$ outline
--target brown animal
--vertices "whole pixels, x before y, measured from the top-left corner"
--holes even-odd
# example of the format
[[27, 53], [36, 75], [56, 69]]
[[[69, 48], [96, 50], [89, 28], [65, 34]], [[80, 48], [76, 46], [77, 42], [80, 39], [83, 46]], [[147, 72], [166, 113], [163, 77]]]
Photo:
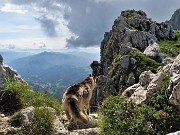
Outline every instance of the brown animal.
[[65, 111], [67, 118], [72, 122], [77, 123], [78, 121], [83, 123], [87, 123], [88, 121], [88, 117], [90, 109], [90, 100], [92, 96], [93, 91], [96, 85], [95, 77], [87, 77], [81, 82], [69, 87], [65, 92], [63, 96], [62, 103], [62, 110]]

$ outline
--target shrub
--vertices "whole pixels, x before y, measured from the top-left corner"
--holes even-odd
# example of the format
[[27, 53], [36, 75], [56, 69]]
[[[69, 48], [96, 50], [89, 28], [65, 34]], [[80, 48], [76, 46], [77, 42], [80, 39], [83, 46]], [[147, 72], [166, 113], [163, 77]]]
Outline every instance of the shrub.
[[20, 127], [22, 124], [22, 115], [20, 111], [19, 111], [15, 113], [10, 117], [10, 124], [15, 127]]
[[141, 52], [137, 49], [132, 49], [134, 50], [130, 50], [132, 51], [128, 54], [130, 58], [135, 58], [137, 61], [135, 65], [130, 65], [129, 73], [132, 75], [133, 74], [136, 79], [136, 83], [137, 82], [139, 81], [139, 77], [142, 72], [144, 71], [151, 70], [152, 72], [156, 72], [156, 71], [161, 64], [150, 58], [146, 56]]
[[132, 101], [128, 101], [118, 96], [111, 96], [105, 100], [103, 101], [103, 105], [100, 110], [101, 117], [101, 121], [99, 125], [103, 133], [109, 135], [115, 135], [119, 134], [124, 135], [132, 135], [136, 134], [138, 135], [145, 134], [149, 135], [162, 134], [162, 135], [179, 130], [180, 128], [180, 117], [178, 114], [178, 112], [175, 107], [169, 104], [165, 93], [170, 81], [169, 76], [168, 76], [164, 79], [163, 86], [159, 91], [155, 92], [146, 105], [137, 105]]

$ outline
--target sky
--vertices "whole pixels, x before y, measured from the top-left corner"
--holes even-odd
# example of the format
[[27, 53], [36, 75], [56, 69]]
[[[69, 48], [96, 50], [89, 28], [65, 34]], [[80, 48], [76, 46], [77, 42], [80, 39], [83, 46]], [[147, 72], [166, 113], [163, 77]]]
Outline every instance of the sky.
[[162, 22], [170, 19], [172, 15], [176, 9], [180, 8], [180, 0], [0, 0], [0, 49], [67, 49], [77, 49], [86, 50], [89, 48], [92, 50], [99, 50], [99, 48], [105, 32], [110, 30], [112, 26], [115, 19], [120, 15], [121, 11], [129, 9], [142, 10], [146, 13], [148, 17], [158, 22]]

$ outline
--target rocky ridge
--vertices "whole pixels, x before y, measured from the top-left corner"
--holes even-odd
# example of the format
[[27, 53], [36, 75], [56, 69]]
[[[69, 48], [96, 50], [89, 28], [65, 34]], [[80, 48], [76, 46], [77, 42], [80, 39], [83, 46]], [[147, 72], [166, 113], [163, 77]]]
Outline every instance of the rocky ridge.
[[93, 75], [97, 76], [97, 87], [92, 100], [92, 106], [98, 106], [98, 104], [101, 104], [102, 100], [110, 95], [116, 95], [121, 94], [129, 87], [137, 84], [140, 80], [139, 76], [140, 76], [142, 72], [150, 70], [149, 72], [152, 72], [152, 75], [157, 73], [157, 70], [160, 65], [164, 65], [172, 61], [172, 59], [161, 53], [160, 48], [157, 41], [164, 40], [176, 40], [176, 36], [170, 24], [164, 23], [158, 23], [147, 17], [146, 13], [142, 11], [128, 10], [126, 11], [122, 11], [120, 16], [115, 20], [111, 30], [105, 33], [103, 41], [101, 43], [100, 51], [101, 57], [100, 62], [94, 61], [92, 62], [91, 67], [93, 70]]
[[165, 21], [171, 25], [173, 26], [171, 27], [175, 30], [180, 30], [180, 8], [176, 10], [169, 21]]
[[[92, 74], [97, 77], [97, 86], [95, 91], [91, 102], [92, 106], [99, 107], [103, 106], [105, 99], [111, 95], [124, 97], [128, 100], [133, 100], [137, 104], [147, 104], [152, 98], [155, 94], [165, 89], [165, 97], [167, 100], [166, 104], [175, 106], [179, 112], [175, 112], [180, 115], [180, 73], [180, 54], [178, 53], [172, 57], [168, 57], [163, 51], [161, 52], [162, 47], [162, 42], [170, 41], [175, 42], [179, 40], [176, 35], [171, 25], [167, 23], [158, 23], [147, 17], [147, 15], [142, 11], [129, 10], [125, 11], [122, 11], [120, 16], [115, 20], [111, 30], [105, 33], [103, 41], [101, 43], [100, 51], [101, 57], [100, 62], [94, 61], [90, 64], [93, 71]], [[161, 42], [161, 46], [159, 45]], [[172, 50], [170, 46], [170, 50]], [[179, 132], [173, 133], [175, 134]]]

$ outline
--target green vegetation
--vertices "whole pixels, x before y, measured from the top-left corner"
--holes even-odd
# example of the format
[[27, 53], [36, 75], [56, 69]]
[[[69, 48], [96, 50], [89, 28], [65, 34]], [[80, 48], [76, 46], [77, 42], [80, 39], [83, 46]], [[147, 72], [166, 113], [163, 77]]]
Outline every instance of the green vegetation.
[[151, 70], [152, 72], [156, 72], [157, 69], [161, 64], [150, 58], [146, 56], [137, 49], [134, 49], [128, 54], [130, 58], [133, 58], [137, 60], [135, 64], [135, 67], [134, 65], [130, 66], [132, 68], [129, 71], [129, 75], [130, 73], [132, 77], [132, 73], [133, 74], [136, 80], [136, 82], [138, 81], [140, 74], [144, 71]]
[[[0, 104], [3, 105], [0, 109], [12, 114], [10, 120], [11, 125], [15, 127], [20, 127], [22, 126], [22, 129], [16, 134], [21, 135], [27, 134], [30, 135], [47, 135], [51, 134], [53, 126], [54, 114], [46, 107], [51, 107], [55, 109], [56, 113], [60, 114], [61, 110], [61, 107], [60, 102], [52, 97], [45, 94], [32, 91], [27, 85], [21, 82], [15, 81], [13, 81], [9, 79], [7, 79], [7, 83], [4, 89], [4, 90], [1, 91], [0, 96], [1, 94]], [[30, 122], [25, 125], [22, 125], [22, 114], [21, 114], [20, 110], [30, 106], [34, 106], [35, 108], [32, 119], [30, 119]], [[8, 104], [6, 103], [8, 100]]]
[[[23, 83], [19, 82], [11, 81], [12, 80], [7, 80], [7, 83], [4, 89], [5, 90], [2, 90], [0, 94], [1, 95], [0, 106], [1, 104], [4, 105], [0, 107], [1, 110], [6, 110], [4, 111], [12, 113], [17, 111], [23, 108], [30, 107], [28, 106], [41, 107], [50, 107], [54, 108], [57, 111], [58, 115], [61, 111], [61, 106], [59, 101], [55, 99], [51, 96], [45, 95], [47, 94], [35, 92], [30, 89], [30, 87]], [[7, 99], [10, 102], [6, 103]]]
[[53, 126], [53, 122], [54, 116], [52, 112], [47, 108], [41, 107], [43, 108], [35, 108], [34, 116], [30, 122], [31, 123], [29, 123], [22, 128], [24, 129], [22, 129], [24, 134], [35, 135], [50, 135], [52, 131]]
[[151, 135], [156, 135], [154, 134], [162, 135], [179, 130], [180, 128], [180, 118], [177, 111], [174, 106], [168, 104], [168, 101], [166, 97], [165, 92], [169, 84], [169, 76], [168, 76], [164, 78], [163, 86], [160, 90], [155, 93], [153, 97], [149, 99], [149, 101], [147, 105], [137, 105], [132, 101], [127, 101], [124, 99], [118, 96], [111, 96], [105, 100], [103, 101], [103, 105], [101, 108], [100, 112], [102, 116], [99, 126], [104, 134], [111, 135], [121, 134], [122, 135], [132, 135], [136, 134], [138, 135], [142, 134]]
[[171, 40], [173, 41], [169, 40], [160, 40], [158, 43], [160, 47], [161, 52], [166, 55], [170, 57], [174, 57], [178, 55], [179, 53], [180, 55], [180, 31], [176, 31], [177, 40]]
[[126, 13], [127, 11], [126, 18], [129, 19], [133, 16], [134, 10], [127, 10]]
[[22, 124], [22, 115], [20, 111], [17, 112], [16, 112], [11, 116], [10, 120], [10, 124], [15, 127], [20, 127]]
[[136, 28], [136, 27], [130, 25], [129, 28], [132, 30], [137, 30], [146, 32], [150, 32], [150, 30], [146, 29], [145, 29], [143, 25], [140, 25], [140, 26]]
[[112, 77], [112, 80], [116, 80], [117, 76], [122, 72], [121, 68], [119, 66], [119, 62], [121, 58], [121, 55], [119, 54], [117, 55], [116, 55], [113, 62], [112, 61], [112, 66], [110, 67], [110, 71], [109, 71]]

